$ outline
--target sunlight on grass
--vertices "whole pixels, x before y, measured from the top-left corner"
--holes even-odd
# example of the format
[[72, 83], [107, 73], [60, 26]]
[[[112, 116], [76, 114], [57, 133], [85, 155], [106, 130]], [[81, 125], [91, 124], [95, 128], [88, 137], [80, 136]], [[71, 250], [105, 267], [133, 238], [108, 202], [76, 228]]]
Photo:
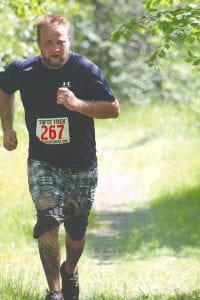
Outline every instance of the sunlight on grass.
[[[96, 121], [97, 131], [97, 143], [99, 162], [99, 171], [102, 178], [102, 192], [98, 195], [105, 198], [105, 203], [102, 211], [93, 211], [90, 219], [91, 223], [88, 232], [86, 250], [80, 262], [79, 267], [81, 291], [81, 300], [95, 300], [170, 299], [200, 299], [200, 241], [199, 212], [200, 156], [199, 129], [197, 115], [186, 109], [181, 109], [168, 105], [155, 105], [150, 107], [134, 108], [122, 107], [122, 113], [119, 119], [113, 120]], [[20, 108], [15, 120], [19, 141], [18, 150], [9, 153], [0, 146], [0, 188], [1, 192], [0, 237], [0, 299], [5, 300], [43, 300], [46, 284], [37, 249], [37, 242], [32, 237], [32, 231], [35, 221], [35, 211], [28, 190], [26, 170], [27, 144], [27, 134], [24, 128], [23, 114]], [[120, 197], [125, 201], [123, 205], [114, 210], [106, 210], [106, 201], [112, 201], [112, 197]], [[64, 246], [64, 230], [62, 226], [61, 233], [61, 242]], [[65, 251], [62, 245], [62, 260], [65, 260]], [[0, 144], [2, 144], [2, 135], [0, 135]]]
[[[134, 201], [148, 201], [163, 192], [186, 186], [195, 185], [199, 182], [199, 173], [198, 168], [200, 160], [200, 152], [196, 149], [200, 150], [199, 133], [199, 129], [196, 125], [196, 121], [197, 116], [185, 110], [177, 111], [169, 106], [159, 107], [156, 106], [152, 108], [150, 107], [139, 109], [125, 110], [120, 119], [115, 124], [112, 120], [108, 120], [107, 128], [104, 123], [103, 131], [100, 126], [99, 134], [97, 133], [97, 138], [99, 151], [100, 165], [100, 171], [106, 174], [111, 170], [115, 172], [122, 172], [125, 170], [133, 170], [134, 174], [133, 182], [134, 190]], [[109, 131], [111, 126], [112, 131], [110, 136]]]
[[[172, 296], [176, 293], [184, 293], [186, 294], [195, 289], [199, 285], [200, 267], [200, 262], [197, 260], [189, 259], [185, 258], [181, 259], [170, 256], [165, 256], [161, 257], [142, 260], [134, 260], [127, 262], [119, 262], [115, 264], [101, 264], [97, 265], [91, 264], [90, 260], [84, 257], [84, 263], [81, 263], [81, 282], [83, 290], [83, 297], [88, 290], [95, 294], [95, 291], [104, 291], [105, 294], [109, 292], [110, 294], [118, 296], [124, 296], [124, 299], [134, 299], [139, 296], [160, 294], [160, 299], [165, 296]], [[85, 278], [84, 273], [86, 267], [89, 276]], [[87, 267], [87, 262], [90, 266], [89, 271]]]

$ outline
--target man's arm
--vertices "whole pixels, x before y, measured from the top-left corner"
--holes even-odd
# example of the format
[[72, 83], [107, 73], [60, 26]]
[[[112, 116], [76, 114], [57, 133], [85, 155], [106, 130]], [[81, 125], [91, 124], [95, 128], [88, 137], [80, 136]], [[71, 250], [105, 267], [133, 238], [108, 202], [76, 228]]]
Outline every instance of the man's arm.
[[13, 128], [14, 114], [14, 95], [10, 95], [5, 93], [5, 92], [0, 89], [0, 115], [2, 128], [4, 136], [3, 139], [3, 144], [6, 149], [10, 151], [13, 150], [17, 147], [17, 138], [16, 133]]
[[117, 100], [110, 102], [102, 100], [103, 101], [88, 101], [82, 100], [77, 98], [72, 91], [67, 88], [63, 87], [64, 88], [59, 88], [57, 95], [57, 104], [61, 104], [65, 107], [70, 110], [75, 111], [89, 117], [94, 118], [104, 119], [109, 118], [116, 118], [118, 117], [120, 112], [120, 108], [119, 104]]

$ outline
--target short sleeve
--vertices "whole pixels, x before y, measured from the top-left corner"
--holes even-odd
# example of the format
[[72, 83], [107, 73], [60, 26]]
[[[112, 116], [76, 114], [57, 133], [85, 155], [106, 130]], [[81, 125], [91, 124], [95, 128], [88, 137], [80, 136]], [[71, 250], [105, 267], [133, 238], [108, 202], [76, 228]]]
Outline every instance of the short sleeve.
[[112, 91], [103, 74], [99, 68], [95, 65], [93, 65], [92, 68], [88, 69], [86, 78], [87, 84], [86, 82], [88, 97], [91, 99], [95, 100], [114, 101], [115, 99], [115, 97]]
[[14, 62], [9, 65], [8, 66], [5, 71], [0, 74], [0, 86], [1, 88], [5, 93], [12, 94], [17, 90], [18, 90], [20, 86], [19, 81], [20, 83], [20, 70], [17, 65], [16, 62]]

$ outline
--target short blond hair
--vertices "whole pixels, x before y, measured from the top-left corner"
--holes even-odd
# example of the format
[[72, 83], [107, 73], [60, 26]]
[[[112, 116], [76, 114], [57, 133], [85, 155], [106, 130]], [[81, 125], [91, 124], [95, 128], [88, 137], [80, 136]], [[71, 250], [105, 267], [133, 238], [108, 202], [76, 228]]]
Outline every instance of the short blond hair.
[[56, 27], [62, 25], [67, 27], [68, 31], [69, 34], [70, 30], [70, 22], [66, 19], [63, 17], [59, 15], [52, 14], [48, 14], [39, 17], [37, 23], [37, 36], [39, 40], [40, 38], [40, 34], [42, 25], [43, 26]]

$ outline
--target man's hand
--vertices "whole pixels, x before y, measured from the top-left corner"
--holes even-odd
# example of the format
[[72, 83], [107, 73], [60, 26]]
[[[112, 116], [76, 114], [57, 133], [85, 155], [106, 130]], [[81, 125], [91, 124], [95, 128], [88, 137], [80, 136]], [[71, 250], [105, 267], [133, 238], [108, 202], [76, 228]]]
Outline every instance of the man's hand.
[[5, 148], [9, 151], [11, 151], [15, 149], [16, 149], [18, 143], [17, 139], [17, 135], [15, 131], [13, 130], [11, 130], [9, 131], [5, 133], [4, 132], [4, 137], [3, 144]]
[[57, 94], [57, 104], [62, 105], [69, 110], [79, 113], [91, 118], [107, 119], [108, 118], [116, 118], [119, 116], [120, 110], [119, 104], [116, 98], [115, 100], [109, 102], [109, 101], [104, 100], [92, 101], [83, 100], [76, 97], [74, 93], [69, 89], [65, 87], [62, 87], [58, 89]]
[[66, 108], [70, 110], [77, 111], [79, 104], [80, 106], [80, 101], [74, 94], [71, 90], [65, 87], [62, 87], [58, 89], [57, 94], [57, 104], [61, 104], [62, 105]]

